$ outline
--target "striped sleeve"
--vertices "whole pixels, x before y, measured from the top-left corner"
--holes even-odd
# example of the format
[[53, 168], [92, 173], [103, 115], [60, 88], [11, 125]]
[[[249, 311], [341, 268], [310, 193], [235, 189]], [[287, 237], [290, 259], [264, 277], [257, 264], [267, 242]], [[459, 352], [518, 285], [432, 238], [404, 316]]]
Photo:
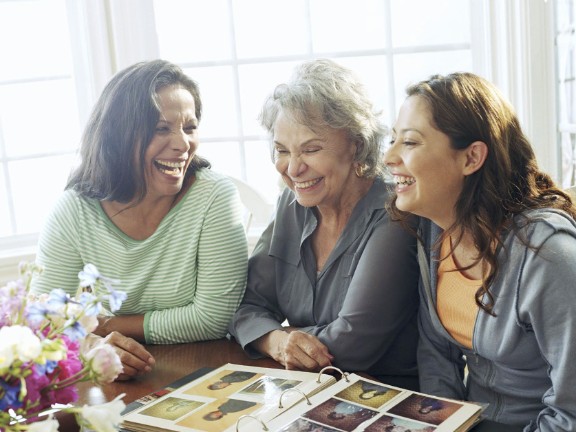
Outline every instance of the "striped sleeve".
[[40, 275], [35, 277], [32, 282], [32, 291], [38, 293], [47, 293], [56, 288], [60, 288], [71, 294], [75, 293], [79, 283], [78, 272], [83, 266], [82, 260], [79, 252], [78, 237], [78, 207], [77, 196], [68, 190], [59, 199], [45, 222], [44, 226], [39, 239], [36, 263], [42, 266], [44, 270]]

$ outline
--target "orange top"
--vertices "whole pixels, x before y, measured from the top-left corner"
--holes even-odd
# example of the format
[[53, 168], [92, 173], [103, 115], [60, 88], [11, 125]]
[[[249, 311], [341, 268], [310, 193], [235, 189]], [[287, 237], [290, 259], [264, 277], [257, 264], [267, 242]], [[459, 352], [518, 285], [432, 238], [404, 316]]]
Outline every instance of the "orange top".
[[[472, 340], [475, 322], [479, 308], [476, 303], [475, 298], [475, 293], [481, 285], [481, 280], [476, 280], [470, 279], [465, 276], [459, 271], [455, 271], [456, 265], [452, 255], [440, 262], [438, 270], [437, 301], [437, 311], [440, 319], [443, 325], [452, 337], [467, 348], [472, 348]], [[441, 257], [446, 256], [450, 249], [450, 239], [446, 238], [441, 245]]]

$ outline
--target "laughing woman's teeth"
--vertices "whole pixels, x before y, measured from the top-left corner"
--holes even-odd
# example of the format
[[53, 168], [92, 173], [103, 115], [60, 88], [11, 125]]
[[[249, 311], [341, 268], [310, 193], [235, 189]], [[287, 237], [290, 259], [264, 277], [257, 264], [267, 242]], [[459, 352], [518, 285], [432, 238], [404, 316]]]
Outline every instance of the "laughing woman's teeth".
[[318, 183], [321, 179], [316, 179], [312, 180], [304, 182], [295, 182], [295, 187], [298, 189], [304, 189], [312, 186]]
[[159, 160], [155, 160], [154, 162], [157, 168], [162, 172], [169, 175], [175, 175], [179, 174], [185, 165], [185, 161], [180, 161], [176, 162]]
[[395, 182], [400, 185], [410, 185], [414, 183], [415, 181], [416, 180], [412, 177], [399, 176], [395, 176]]

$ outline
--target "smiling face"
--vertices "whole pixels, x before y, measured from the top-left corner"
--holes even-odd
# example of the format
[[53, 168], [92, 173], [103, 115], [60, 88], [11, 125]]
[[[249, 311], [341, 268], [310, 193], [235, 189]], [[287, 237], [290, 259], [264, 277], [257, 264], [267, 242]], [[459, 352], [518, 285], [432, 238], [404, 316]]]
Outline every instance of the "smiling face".
[[450, 226], [454, 221], [454, 207], [461, 192], [467, 172], [466, 165], [467, 158], [466, 151], [452, 148], [450, 137], [433, 126], [431, 111], [426, 101], [420, 96], [410, 96], [403, 103], [394, 129], [392, 145], [385, 155], [385, 162], [396, 183], [397, 200], [396, 205], [400, 210], [428, 218], [443, 228]]
[[361, 182], [354, 172], [354, 155], [357, 147], [350, 142], [346, 131], [327, 127], [320, 127], [315, 131], [295, 121], [292, 117], [281, 111], [274, 125], [274, 153], [276, 168], [289, 188], [294, 191], [297, 200], [302, 206], [309, 207], [315, 206], [320, 207], [337, 208], [352, 197], [355, 189], [354, 184]]
[[194, 99], [190, 92], [180, 86], [168, 86], [158, 91], [158, 99], [160, 110], [160, 114], [154, 135], [145, 153], [146, 173], [147, 196], [152, 198], [171, 197], [177, 194], [182, 188], [185, 173], [198, 147], [198, 137], [197, 133], [198, 121], [195, 114], [195, 106]]

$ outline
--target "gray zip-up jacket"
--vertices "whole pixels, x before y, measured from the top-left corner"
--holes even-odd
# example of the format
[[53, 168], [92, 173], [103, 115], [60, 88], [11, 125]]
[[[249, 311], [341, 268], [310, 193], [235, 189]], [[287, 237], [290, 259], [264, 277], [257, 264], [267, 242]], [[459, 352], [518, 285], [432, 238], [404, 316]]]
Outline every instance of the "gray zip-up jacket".
[[[524, 426], [524, 432], [538, 431], [543, 432], [576, 431], [576, 222], [563, 212], [549, 209], [530, 211], [515, 217], [520, 237], [528, 241], [529, 248], [512, 232], [505, 233], [503, 246], [498, 253], [499, 273], [490, 288], [495, 300], [494, 317], [480, 310], [475, 323], [471, 350], [462, 346], [448, 334], [442, 325], [436, 311], [436, 299], [438, 255], [431, 247], [442, 232], [440, 228], [428, 221], [421, 222], [420, 233], [425, 245], [418, 251], [423, 274], [420, 283], [421, 304], [419, 318], [421, 340], [419, 344], [418, 357], [421, 391], [451, 398], [489, 403], [484, 417], [502, 423]], [[464, 382], [464, 365], [468, 364], [468, 376]]]

